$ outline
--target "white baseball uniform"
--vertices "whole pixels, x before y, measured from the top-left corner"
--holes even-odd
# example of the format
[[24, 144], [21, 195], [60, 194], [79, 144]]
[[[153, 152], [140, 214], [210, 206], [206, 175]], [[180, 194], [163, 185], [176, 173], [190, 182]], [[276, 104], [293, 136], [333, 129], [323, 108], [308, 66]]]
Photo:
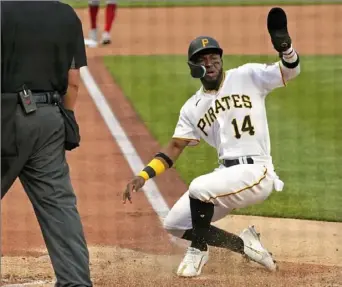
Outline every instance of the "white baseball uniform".
[[207, 93], [202, 86], [181, 108], [179, 119], [173, 137], [189, 140], [189, 145], [195, 145], [202, 139], [217, 150], [219, 160], [228, 159], [239, 159], [239, 163], [246, 163], [246, 157], [250, 156], [255, 164], [239, 164], [227, 168], [221, 164], [213, 172], [195, 178], [191, 183], [187, 192], [178, 200], [164, 220], [164, 227], [175, 236], [181, 237], [185, 230], [192, 228], [189, 196], [215, 204], [213, 222], [223, 218], [233, 210], [262, 202], [270, 195], [273, 190], [281, 191], [284, 184], [275, 173], [270, 152], [270, 141], [265, 104], [265, 98], [273, 89], [284, 86], [286, 82], [300, 74], [300, 65], [293, 69], [288, 69], [280, 61], [272, 64], [264, 64], [250, 63], [224, 72], [224, 79], [220, 88], [216, 94]]

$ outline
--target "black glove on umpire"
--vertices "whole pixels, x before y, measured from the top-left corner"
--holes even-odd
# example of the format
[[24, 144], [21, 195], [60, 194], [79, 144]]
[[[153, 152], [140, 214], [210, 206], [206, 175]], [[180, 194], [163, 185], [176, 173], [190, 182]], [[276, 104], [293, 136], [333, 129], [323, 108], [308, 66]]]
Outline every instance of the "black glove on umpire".
[[291, 39], [288, 32], [287, 27], [287, 18], [286, 14], [284, 10], [278, 7], [273, 7], [269, 12], [267, 20], [267, 26], [269, 34], [270, 34], [272, 43], [275, 50], [279, 52], [279, 56], [281, 57], [283, 52], [287, 50], [291, 47]]

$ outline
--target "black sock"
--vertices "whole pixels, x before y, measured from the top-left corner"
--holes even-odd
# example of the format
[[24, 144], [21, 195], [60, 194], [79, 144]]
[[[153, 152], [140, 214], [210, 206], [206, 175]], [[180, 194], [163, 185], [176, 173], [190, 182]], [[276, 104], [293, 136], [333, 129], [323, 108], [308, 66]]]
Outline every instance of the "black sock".
[[[234, 234], [228, 232], [211, 225], [209, 228], [209, 230], [206, 238], [206, 242], [208, 245], [223, 248], [225, 248], [237, 253], [244, 254], [244, 243], [242, 239], [238, 236]], [[192, 241], [192, 235], [193, 231], [191, 228], [190, 230], [186, 230], [182, 238], [186, 240]]]
[[190, 205], [192, 220], [193, 229], [192, 230], [192, 240], [191, 246], [202, 251], [207, 251], [207, 238], [210, 225], [214, 212], [214, 205], [210, 203], [206, 203], [197, 199], [190, 198]]

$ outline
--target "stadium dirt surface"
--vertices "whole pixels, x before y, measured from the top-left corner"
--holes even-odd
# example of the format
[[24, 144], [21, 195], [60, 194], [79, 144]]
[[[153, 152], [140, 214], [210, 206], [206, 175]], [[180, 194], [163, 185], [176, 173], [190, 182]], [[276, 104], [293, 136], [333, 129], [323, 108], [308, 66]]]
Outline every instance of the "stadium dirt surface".
[[[199, 278], [188, 280], [176, 278], [175, 271], [184, 253], [184, 247], [175, 246], [161, 227], [159, 219], [143, 193], [133, 195], [133, 204], [121, 205], [121, 194], [132, 172], [87, 91], [82, 84], [76, 111], [81, 130], [82, 146], [74, 152], [68, 154], [73, 184], [78, 197], [78, 204], [91, 254], [91, 268], [94, 286], [292, 286], [342, 286], [342, 224], [309, 221], [241, 216], [229, 216], [215, 224], [233, 232], [238, 232], [252, 223], [261, 233], [262, 242], [272, 251], [279, 264], [279, 272], [269, 273], [257, 264], [244, 262], [241, 257], [228, 251], [212, 248], [210, 261]], [[88, 50], [89, 69], [143, 161], [147, 162], [160, 147], [135, 113], [132, 107], [104, 67], [101, 56], [112, 54], [116, 55], [185, 54], [190, 40], [200, 34], [210, 34], [221, 42], [226, 54], [274, 54], [266, 29], [265, 20], [270, 7], [235, 7], [132, 9], [120, 9], [112, 31], [113, 44]], [[54, 280], [53, 272], [33, 210], [18, 181], [2, 202], [2, 261], [1, 265], [2, 285], [35, 282], [32, 286], [53, 286], [50, 282]], [[284, 7], [288, 14], [289, 28], [295, 46], [300, 54], [342, 54], [342, 31], [337, 28], [342, 14], [342, 6], [314, 6]], [[187, 190], [185, 185], [173, 169], [155, 180], [169, 207]], [[86, 37], [89, 27], [88, 10], [76, 10], [82, 21]], [[104, 14], [103, 9], [99, 16], [99, 26], [103, 28]]]

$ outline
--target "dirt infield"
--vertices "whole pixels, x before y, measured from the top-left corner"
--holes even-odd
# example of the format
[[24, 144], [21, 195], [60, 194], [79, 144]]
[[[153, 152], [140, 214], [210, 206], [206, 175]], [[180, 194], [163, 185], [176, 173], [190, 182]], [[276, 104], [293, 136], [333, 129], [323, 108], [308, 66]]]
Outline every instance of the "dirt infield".
[[[184, 249], [174, 246], [162, 229], [157, 215], [143, 193], [135, 194], [132, 205], [121, 205], [121, 193], [132, 172], [86, 89], [82, 86], [76, 111], [81, 130], [82, 146], [74, 152], [68, 154], [73, 184], [78, 197], [78, 204], [91, 254], [91, 269], [95, 286], [288, 286], [342, 286], [342, 224], [240, 216], [229, 216], [216, 224], [233, 232], [238, 232], [249, 224], [254, 224], [261, 231], [263, 243], [271, 249], [279, 263], [280, 271], [272, 275], [253, 263], [246, 264], [239, 256], [225, 250], [211, 249], [211, 260], [204, 270], [203, 276], [194, 280], [181, 280], [173, 274], [183, 255]], [[113, 81], [101, 60], [101, 56], [111, 54], [142, 54], [185, 54], [189, 40], [200, 34], [209, 34], [219, 39], [226, 54], [274, 54], [266, 32], [265, 20], [269, 7], [209, 7], [203, 8], [133, 9], [119, 9], [117, 20], [112, 31], [113, 43], [110, 47], [102, 47], [87, 50], [90, 70], [113, 111], [144, 162], [148, 161], [160, 147], [135, 113], [133, 108]], [[54, 278], [39, 228], [32, 209], [20, 185], [18, 181], [2, 202], [2, 283], [8, 284], [41, 281], [51, 282]], [[341, 21], [342, 6], [313, 6], [285, 7], [289, 14], [289, 27], [295, 46], [301, 54], [342, 54], [342, 32], [336, 28]], [[187, 188], [173, 169], [155, 180], [170, 207]], [[88, 10], [77, 11], [83, 22], [85, 35], [89, 27]], [[103, 10], [100, 14], [100, 27], [103, 27]], [[33, 286], [52, 286], [48, 283]]]

